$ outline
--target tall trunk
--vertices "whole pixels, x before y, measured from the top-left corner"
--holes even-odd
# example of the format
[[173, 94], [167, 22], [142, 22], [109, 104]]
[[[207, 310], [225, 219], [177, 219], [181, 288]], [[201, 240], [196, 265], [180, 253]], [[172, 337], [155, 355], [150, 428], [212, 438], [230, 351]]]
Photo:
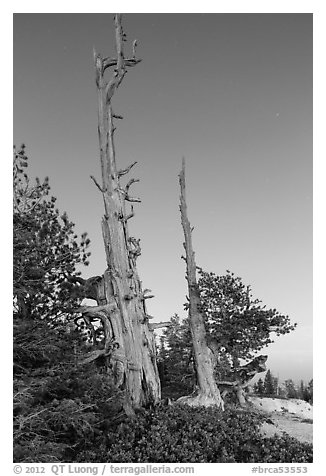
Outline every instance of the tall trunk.
[[[92, 319], [99, 319], [102, 323], [105, 339], [105, 346], [99, 353], [109, 357], [116, 385], [125, 390], [126, 400], [131, 407], [159, 402], [161, 393], [159, 376], [156, 361], [156, 352], [154, 336], [146, 310], [145, 299], [154, 296], [148, 295], [148, 290], [143, 291], [136, 267], [136, 261], [141, 252], [138, 240], [129, 235], [128, 220], [135, 215], [132, 205], [129, 213], [126, 208], [126, 202], [141, 202], [129, 195], [130, 186], [139, 180], [131, 179], [124, 188], [120, 183], [120, 177], [127, 174], [135, 164], [131, 165], [124, 170], [117, 170], [114, 142], [115, 121], [122, 118], [112, 112], [112, 97], [122, 81], [128, 68], [140, 63], [135, 54], [136, 40], [133, 44], [133, 57], [128, 59], [124, 57], [123, 47], [124, 35], [121, 22], [121, 14], [114, 16], [115, 28], [116, 58], [103, 58], [94, 51], [94, 56], [98, 97], [98, 127], [102, 181], [101, 186], [93, 176], [92, 179], [102, 195], [104, 203], [104, 216], [102, 220], [102, 231], [106, 254], [107, 268], [102, 279], [98, 279], [95, 284], [95, 294], [98, 306], [83, 306], [80, 310], [84, 318], [88, 316]], [[111, 67], [115, 68], [109, 81], [104, 78], [105, 70]], [[93, 351], [94, 358], [99, 355], [98, 351]], [[91, 355], [87, 361], [93, 360]]]
[[197, 388], [193, 395], [182, 397], [177, 401], [194, 406], [205, 406], [216, 405], [223, 408], [223, 402], [214, 377], [215, 356], [207, 344], [204, 317], [200, 310], [200, 295], [196, 277], [196, 270], [195, 255], [192, 246], [192, 239], [191, 235], [192, 231], [187, 215], [187, 210], [185, 190], [185, 161], [183, 159], [181, 172], [179, 178], [181, 192], [180, 199], [180, 204], [181, 218], [185, 241], [184, 246], [186, 253], [187, 275], [189, 298], [189, 312], [190, 326], [192, 338], [197, 382]]

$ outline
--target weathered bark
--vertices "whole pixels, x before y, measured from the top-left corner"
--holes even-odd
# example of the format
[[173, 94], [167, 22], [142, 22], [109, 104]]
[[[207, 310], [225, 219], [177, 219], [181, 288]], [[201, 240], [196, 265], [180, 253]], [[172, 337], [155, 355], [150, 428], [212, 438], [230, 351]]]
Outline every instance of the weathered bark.
[[[116, 383], [118, 387], [125, 390], [126, 400], [132, 407], [159, 402], [161, 393], [160, 383], [156, 361], [156, 351], [153, 333], [148, 324], [148, 317], [144, 300], [150, 297], [143, 291], [136, 267], [136, 261], [141, 252], [139, 241], [129, 235], [128, 220], [134, 216], [133, 206], [127, 213], [126, 202], [140, 202], [140, 200], [129, 195], [130, 186], [139, 180], [131, 179], [123, 189], [119, 178], [129, 172], [135, 163], [123, 170], [117, 170], [114, 142], [115, 120], [123, 117], [113, 113], [112, 99], [115, 92], [120, 85], [129, 67], [134, 66], [140, 62], [135, 53], [136, 42], [133, 43], [133, 58], [125, 58], [123, 50], [124, 35], [121, 22], [121, 14], [114, 16], [115, 28], [116, 58], [103, 58], [94, 51], [94, 57], [98, 98], [98, 127], [102, 181], [101, 186], [95, 178], [91, 177], [103, 196], [104, 206], [104, 216], [102, 220], [102, 230], [106, 254], [107, 268], [102, 279], [93, 281], [92, 285], [96, 287], [96, 298], [98, 306], [79, 309], [84, 317], [101, 321], [105, 336], [105, 347], [108, 351], [113, 341], [119, 344], [110, 355], [116, 374]], [[104, 72], [111, 67], [115, 68], [109, 81], [104, 78]]]
[[192, 406], [208, 406], [215, 405], [223, 409], [223, 402], [214, 377], [215, 358], [213, 352], [207, 345], [204, 317], [200, 310], [200, 295], [196, 277], [196, 268], [195, 257], [192, 245], [192, 239], [191, 235], [192, 231], [187, 215], [187, 210], [185, 190], [185, 162], [183, 158], [181, 174], [179, 176], [180, 188], [181, 192], [180, 201], [181, 220], [185, 239], [184, 246], [186, 253], [186, 259], [187, 271], [186, 278], [188, 282], [189, 302], [189, 312], [190, 326], [192, 338], [197, 382], [197, 388], [193, 395], [179, 398], [178, 402], [185, 403]]

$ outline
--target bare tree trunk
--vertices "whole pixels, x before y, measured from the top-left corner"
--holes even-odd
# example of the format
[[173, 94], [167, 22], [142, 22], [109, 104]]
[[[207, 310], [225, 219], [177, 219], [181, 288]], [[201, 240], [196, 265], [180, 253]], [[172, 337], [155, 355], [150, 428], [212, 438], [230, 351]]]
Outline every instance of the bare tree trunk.
[[[149, 290], [143, 291], [136, 267], [136, 261], [141, 252], [139, 240], [129, 235], [128, 222], [134, 215], [132, 204], [129, 213], [126, 209], [126, 202], [140, 202], [140, 200], [129, 195], [130, 186], [139, 180], [132, 179], [123, 187], [120, 183], [120, 177], [126, 175], [136, 163], [132, 164], [124, 170], [117, 170], [114, 142], [115, 121], [123, 118], [113, 112], [112, 97], [122, 81], [129, 67], [133, 67], [142, 60], [136, 59], [136, 40], [133, 44], [131, 58], [124, 58], [123, 43], [126, 38], [122, 28], [121, 14], [114, 16], [115, 28], [116, 58], [103, 58], [94, 51], [94, 57], [98, 98], [98, 128], [102, 179], [101, 186], [95, 178], [91, 177], [103, 196], [104, 206], [104, 216], [102, 220], [102, 228], [107, 264], [107, 268], [103, 277], [94, 282], [92, 295], [95, 296], [98, 306], [85, 306], [79, 310], [84, 317], [101, 321], [105, 337], [105, 345], [101, 353], [109, 357], [114, 371], [115, 384], [121, 389], [125, 389], [126, 401], [129, 407], [157, 403], [161, 396], [160, 381], [156, 361], [156, 351], [153, 331], [148, 324], [149, 317], [146, 311], [145, 300], [153, 296], [148, 294]], [[110, 80], [104, 79], [104, 73], [109, 68], [114, 68]], [[93, 360], [91, 354], [87, 361]]]
[[182, 397], [177, 401], [193, 406], [208, 406], [215, 405], [223, 409], [223, 401], [216, 383], [214, 376], [215, 357], [211, 349], [207, 346], [204, 318], [200, 310], [200, 297], [199, 290], [196, 278], [196, 270], [195, 255], [192, 246], [192, 239], [191, 235], [192, 231], [187, 215], [187, 210], [185, 190], [185, 160], [183, 159], [181, 172], [179, 178], [181, 192], [180, 199], [181, 220], [185, 239], [184, 246], [186, 253], [187, 275], [189, 298], [189, 315], [194, 354], [195, 366], [197, 381], [197, 388], [193, 395]]

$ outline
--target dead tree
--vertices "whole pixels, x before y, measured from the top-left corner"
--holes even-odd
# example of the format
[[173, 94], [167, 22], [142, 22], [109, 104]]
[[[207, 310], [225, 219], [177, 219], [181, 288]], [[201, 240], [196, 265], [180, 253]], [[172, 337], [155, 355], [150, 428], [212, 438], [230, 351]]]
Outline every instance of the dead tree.
[[[123, 31], [120, 13], [114, 16], [116, 53], [114, 57], [103, 57], [94, 51], [94, 57], [98, 98], [98, 130], [100, 150], [101, 174], [101, 183], [92, 176], [93, 181], [103, 197], [104, 207], [104, 216], [102, 220], [102, 232], [106, 254], [107, 268], [103, 276], [92, 280], [91, 286], [86, 283], [81, 283], [89, 297], [95, 298], [98, 306], [83, 306], [77, 310], [90, 326], [95, 320], [102, 326], [104, 334], [104, 348], [94, 350], [80, 360], [84, 363], [88, 363], [101, 355], [108, 356], [114, 361], [116, 366], [115, 383], [120, 389], [125, 390], [126, 401], [130, 407], [157, 403], [161, 397], [160, 383], [156, 360], [156, 350], [153, 332], [148, 322], [151, 317], [147, 315], [145, 300], [154, 296], [149, 294], [150, 290], [143, 290], [136, 266], [137, 259], [141, 253], [140, 240], [129, 235], [128, 222], [134, 215], [134, 209], [127, 210], [127, 203], [140, 202], [140, 199], [130, 196], [130, 187], [139, 180], [131, 178], [124, 187], [120, 181], [121, 177], [128, 174], [136, 162], [122, 170], [117, 169], [114, 139], [115, 123], [123, 118], [113, 111], [112, 100], [114, 94], [122, 82], [128, 69], [137, 65], [141, 60], [136, 58], [136, 41], [133, 42], [131, 55], [126, 58], [123, 47], [127, 37]], [[110, 78], [106, 79], [105, 74], [109, 68], [113, 70]]]
[[186, 264], [187, 268], [186, 277], [188, 284], [189, 301], [188, 308], [193, 348], [197, 385], [195, 392], [191, 395], [179, 398], [178, 402], [185, 403], [192, 406], [208, 406], [215, 405], [223, 409], [224, 405], [214, 377], [215, 357], [213, 352], [208, 346], [206, 338], [206, 333], [204, 321], [204, 317], [200, 310], [200, 295], [196, 277], [196, 270], [195, 255], [192, 246], [192, 230], [187, 215], [187, 210], [185, 188], [185, 160], [183, 159], [181, 172], [179, 176], [180, 190], [180, 204], [181, 220], [185, 239], [184, 246], [186, 253]]

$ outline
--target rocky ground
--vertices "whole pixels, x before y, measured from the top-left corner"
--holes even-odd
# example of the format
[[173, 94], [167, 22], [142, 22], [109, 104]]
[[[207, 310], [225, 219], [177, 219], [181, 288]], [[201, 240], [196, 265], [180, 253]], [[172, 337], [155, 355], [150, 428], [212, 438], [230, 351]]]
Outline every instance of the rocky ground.
[[295, 399], [286, 400], [274, 398], [266, 398], [252, 397], [250, 400], [254, 408], [265, 415], [267, 418], [267, 422], [263, 424], [261, 430], [263, 435], [268, 437], [277, 434], [282, 435], [284, 432], [293, 437], [303, 442], [313, 443], [313, 407], [309, 404], [301, 400]]
[[303, 419], [293, 414], [285, 413], [274, 412], [267, 415], [269, 423], [263, 423], [261, 430], [263, 435], [268, 437], [277, 434], [282, 435], [284, 432], [293, 437], [303, 442], [313, 443], [313, 427], [312, 420], [307, 419]]

